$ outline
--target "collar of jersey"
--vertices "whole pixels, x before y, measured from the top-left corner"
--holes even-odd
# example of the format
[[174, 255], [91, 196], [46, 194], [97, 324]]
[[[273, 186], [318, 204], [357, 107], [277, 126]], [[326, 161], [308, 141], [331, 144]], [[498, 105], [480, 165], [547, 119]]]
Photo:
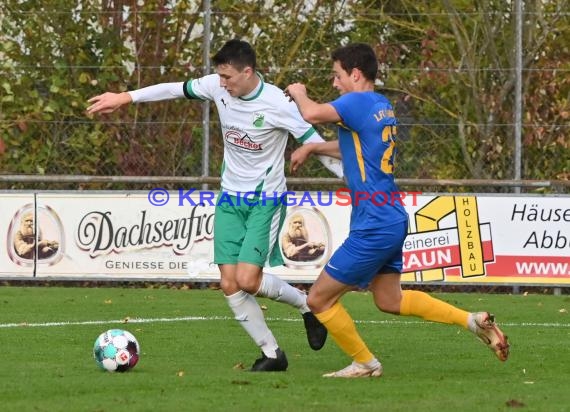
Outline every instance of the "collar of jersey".
[[250, 101], [256, 99], [261, 93], [264, 87], [264, 80], [262, 75], [258, 72], [256, 72], [256, 74], [259, 78], [260, 79], [260, 83], [251, 93], [246, 96], [242, 96], [238, 98], [245, 101]]

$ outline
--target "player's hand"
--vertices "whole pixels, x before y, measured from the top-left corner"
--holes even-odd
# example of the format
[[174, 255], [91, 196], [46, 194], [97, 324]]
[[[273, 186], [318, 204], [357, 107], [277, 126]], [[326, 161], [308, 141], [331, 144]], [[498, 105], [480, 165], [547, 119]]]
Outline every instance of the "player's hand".
[[286, 87], [284, 91], [285, 95], [291, 100], [295, 100], [298, 96], [303, 95], [307, 95], [307, 93], [305, 85], [301, 83], [293, 83]]
[[87, 102], [92, 104], [86, 109], [88, 114], [103, 113], [110, 113], [114, 111], [121, 106], [128, 103], [132, 102], [132, 98], [129, 94], [125, 92], [121, 93], [115, 93], [107, 92], [100, 95], [92, 97]]
[[298, 148], [291, 154], [290, 171], [291, 173], [295, 173], [306, 160], [307, 160], [311, 153], [313, 143], [308, 143]]

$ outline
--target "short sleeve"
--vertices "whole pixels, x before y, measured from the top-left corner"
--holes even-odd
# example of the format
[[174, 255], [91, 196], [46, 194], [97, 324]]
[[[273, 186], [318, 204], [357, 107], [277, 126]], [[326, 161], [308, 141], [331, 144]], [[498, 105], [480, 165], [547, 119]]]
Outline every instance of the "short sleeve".
[[279, 114], [276, 126], [286, 130], [300, 143], [302, 143], [316, 133], [316, 131], [312, 125], [303, 119], [295, 103], [290, 101], [285, 96], [276, 103], [277, 108], [278, 106]]
[[184, 94], [188, 99], [207, 100], [214, 100], [216, 95], [220, 90], [220, 85], [219, 76], [216, 74], [212, 74], [203, 77], [186, 81], [183, 86]]
[[349, 93], [340, 96], [340, 97], [330, 103], [335, 109], [342, 120], [342, 123], [348, 127], [353, 130], [357, 130], [357, 119], [362, 118], [361, 106], [358, 101], [358, 96], [354, 93]]

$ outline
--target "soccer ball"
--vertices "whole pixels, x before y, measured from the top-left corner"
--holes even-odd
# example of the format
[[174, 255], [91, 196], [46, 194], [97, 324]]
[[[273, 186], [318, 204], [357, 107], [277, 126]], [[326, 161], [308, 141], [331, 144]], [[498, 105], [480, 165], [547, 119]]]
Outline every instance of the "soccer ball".
[[130, 332], [119, 329], [111, 329], [99, 335], [94, 344], [93, 353], [96, 363], [103, 369], [112, 372], [124, 372], [133, 368], [139, 360], [140, 348], [138, 341]]

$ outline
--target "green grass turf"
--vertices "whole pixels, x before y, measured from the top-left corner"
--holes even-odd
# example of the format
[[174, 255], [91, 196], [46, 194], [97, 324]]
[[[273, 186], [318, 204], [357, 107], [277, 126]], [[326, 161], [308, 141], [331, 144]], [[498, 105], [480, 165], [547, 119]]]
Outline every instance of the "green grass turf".
[[[446, 301], [472, 311], [487, 310], [493, 312], [511, 341], [511, 358], [503, 364], [468, 332], [458, 327], [424, 322], [415, 318], [394, 316], [377, 312], [368, 293], [350, 293], [343, 301], [370, 347], [380, 358], [384, 366], [384, 377], [377, 379], [324, 379], [320, 374], [346, 366], [350, 362], [330, 338], [322, 351], [314, 352], [308, 348], [300, 315], [288, 306], [260, 298], [269, 324], [289, 359], [289, 370], [285, 373], [252, 373], [244, 371], [260, 353], [231, 315], [221, 291], [207, 290], [47, 287], [0, 287], [0, 411], [385, 411], [570, 411], [569, 377], [570, 373], [570, 298], [566, 296], [538, 295], [434, 294]], [[132, 371], [122, 374], [104, 372], [97, 367], [92, 356], [92, 344], [103, 330], [118, 327], [131, 331], [139, 340], [142, 353], [140, 362]], [[158, 320], [147, 323], [112, 323], [126, 317]], [[165, 321], [188, 316], [203, 316], [209, 319]], [[34, 325], [48, 322], [70, 322], [64, 325]], [[103, 321], [89, 325], [74, 322]]]

